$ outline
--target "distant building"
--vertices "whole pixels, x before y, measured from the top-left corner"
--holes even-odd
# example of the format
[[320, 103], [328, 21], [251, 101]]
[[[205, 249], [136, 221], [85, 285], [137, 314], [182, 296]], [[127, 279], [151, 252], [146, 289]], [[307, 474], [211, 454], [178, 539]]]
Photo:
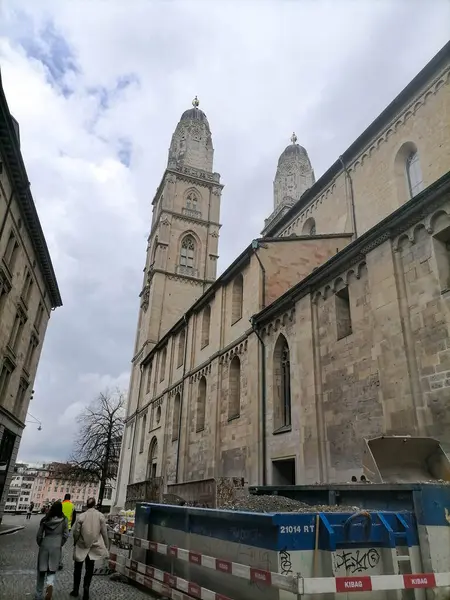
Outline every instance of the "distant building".
[[[36, 468], [22, 464], [16, 466], [16, 471], [13, 476], [7, 496], [5, 507], [5, 512], [26, 512], [30, 503], [34, 502], [34, 509], [39, 510], [57, 500], [63, 500], [66, 493], [69, 493], [77, 511], [81, 511], [86, 506], [87, 498], [92, 497], [98, 498], [99, 490], [99, 483], [71, 479], [64, 471], [68, 472], [66, 463], [48, 463]], [[115, 481], [110, 481], [106, 487], [103, 502], [104, 507], [111, 506], [115, 488]]]
[[42, 347], [51, 310], [62, 305], [61, 297], [47, 246], [30, 189], [30, 185], [21, 154], [18, 123], [10, 115], [0, 77], [0, 522], [25, 422]]
[[16, 465], [15, 475], [13, 475], [10, 487], [8, 492], [4, 509], [5, 513], [21, 513], [26, 512], [32, 500], [32, 494], [33, 486], [38, 470], [34, 468], [31, 468], [26, 465]]
[[[73, 480], [67, 473], [67, 466], [63, 463], [50, 463], [42, 467], [38, 472], [35, 478], [32, 490], [31, 499], [37, 508], [41, 508], [57, 500], [63, 500], [66, 493], [70, 493], [72, 501], [75, 505], [76, 510], [79, 511], [85, 506], [88, 498], [93, 497], [98, 498], [100, 484], [97, 482], [93, 482], [78, 480]], [[104, 507], [111, 506], [115, 482], [109, 482], [106, 488], [103, 503]]]

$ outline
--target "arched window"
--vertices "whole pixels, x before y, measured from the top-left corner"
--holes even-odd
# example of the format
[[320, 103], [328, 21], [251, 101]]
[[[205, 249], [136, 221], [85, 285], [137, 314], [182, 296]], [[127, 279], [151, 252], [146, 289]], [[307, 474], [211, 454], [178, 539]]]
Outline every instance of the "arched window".
[[172, 433], [172, 441], [178, 440], [179, 436], [179, 430], [180, 408], [180, 393], [176, 393], [174, 400], [173, 414]]
[[156, 437], [153, 437], [151, 441], [149, 449], [149, 453], [147, 479], [151, 480], [155, 478], [157, 473], [158, 448], [158, 445]]
[[166, 367], [167, 349], [167, 347], [164, 347], [164, 348], [161, 355], [160, 372], [160, 382], [164, 380], [165, 376]]
[[209, 344], [210, 335], [210, 331], [211, 311], [210, 305], [207, 305], [203, 311], [202, 322], [201, 349]]
[[206, 378], [203, 376], [200, 380], [198, 386], [197, 409], [197, 414], [196, 431], [198, 432], [203, 430], [205, 426], [206, 399]]
[[195, 255], [196, 245], [193, 236], [189, 235], [184, 237], [181, 245], [180, 260], [180, 265], [186, 269], [193, 270], [195, 265]]
[[411, 141], [407, 141], [401, 145], [394, 159], [394, 172], [397, 190], [398, 204], [401, 205], [408, 201], [420, 192], [424, 188], [419, 156], [418, 149], [415, 143]]
[[195, 191], [194, 190], [190, 190], [187, 195], [186, 198], [186, 208], [193, 210], [198, 211], [198, 197]]
[[315, 220], [312, 216], [305, 221], [305, 222], [302, 229], [302, 234], [305, 235], [312, 235], [310, 236], [316, 235], [316, 225]]
[[274, 379], [273, 391], [274, 397], [274, 431], [278, 430], [284, 427], [289, 427], [291, 424], [291, 396], [290, 373], [290, 356], [289, 347], [286, 339], [281, 333], [275, 346], [274, 355], [273, 371]]
[[243, 306], [243, 277], [241, 273], [235, 277], [233, 284], [232, 293], [232, 316], [231, 323], [233, 324], [237, 321], [242, 318]]
[[185, 347], [186, 337], [186, 333], [184, 329], [180, 332], [178, 343], [178, 354], [177, 367], [179, 367], [183, 365], [184, 361]]
[[240, 381], [241, 365], [238, 356], [234, 356], [230, 363], [229, 370], [229, 379], [228, 402], [228, 420], [240, 417]]
[[423, 190], [423, 180], [418, 152], [417, 150], [410, 153], [406, 161], [406, 170], [408, 186], [410, 198], [412, 198]]

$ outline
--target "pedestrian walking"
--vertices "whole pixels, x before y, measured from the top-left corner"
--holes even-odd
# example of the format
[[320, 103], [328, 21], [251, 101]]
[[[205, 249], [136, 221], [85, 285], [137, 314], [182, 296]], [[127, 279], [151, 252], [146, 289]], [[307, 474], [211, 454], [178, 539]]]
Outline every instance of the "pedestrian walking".
[[27, 512], [26, 519], [29, 520], [31, 519], [32, 512], [34, 507], [34, 503], [32, 502], [31, 502], [28, 507]]
[[[67, 518], [68, 524], [69, 535], [76, 518], [75, 506], [71, 501], [71, 497], [70, 493], [66, 493], [64, 499], [62, 503], [62, 508], [64, 516]], [[60, 564], [59, 565], [59, 570], [63, 570], [63, 552], [61, 552]]]
[[51, 600], [53, 595], [53, 590], [55, 579], [55, 574], [58, 569], [62, 547], [68, 539], [68, 527], [67, 520], [63, 514], [61, 501], [57, 501], [51, 507], [47, 514], [41, 521], [36, 540], [39, 547], [37, 571], [38, 571], [35, 600], [43, 600], [44, 586], [46, 582], [45, 600]]
[[70, 597], [78, 597], [80, 587], [83, 564], [85, 561], [85, 575], [83, 585], [83, 600], [89, 600], [89, 591], [94, 569], [95, 561], [108, 557], [108, 552], [107, 548], [108, 540], [105, 516], [95, 508], [97, 501], [93, 498], [89, 498], [87, 502], [87, 510], [78, 517], [73, 528], [74, 554], [74, 576], [73, 589], [70, 593]]

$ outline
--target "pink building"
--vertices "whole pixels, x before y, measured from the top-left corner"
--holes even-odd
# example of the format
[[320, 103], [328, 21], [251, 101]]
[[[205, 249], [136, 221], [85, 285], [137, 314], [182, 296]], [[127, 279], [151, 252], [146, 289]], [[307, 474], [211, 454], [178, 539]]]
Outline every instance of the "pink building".
[[[99, 482], [76, 481], [69, 479], [63, 474], [65, 465], [58, 463], [51, 463], [38, 470], [37, 474], [33, 483], [31, 495], [31, 501], [34, 502], [36, 509], [40, 509], [44, 506], [58, 500], [63, 500], [66, 493], [70, 493], [72, 501], [75, 505], [76, 510], [79, 511], [85, 506], [88, 498], [91, 497], [97, 498], [99, 491]], [[113, 486], [109, 485], [105, 490], [104, 505], [110, 505], [113, 492]]]

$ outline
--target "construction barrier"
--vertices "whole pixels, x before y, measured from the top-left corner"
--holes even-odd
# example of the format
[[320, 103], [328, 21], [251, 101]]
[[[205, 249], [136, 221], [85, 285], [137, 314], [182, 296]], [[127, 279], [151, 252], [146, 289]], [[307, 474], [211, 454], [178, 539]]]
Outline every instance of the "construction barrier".
[[[450, 572], [442, 573], [423, 573], [399, 575], [382, 575], [354, 577], [326, 577], [304, 578], [300, 576], [288, 576], [278, 573], [252, 568], [246, 565], [204, 555], [184, 549], [155, 542], [121, 535], [123, 542], [138, 548], [145, 549], [197, 565], [278, 589], [289, 591], [299, 596], [313, 594], [387, 591], [391, 590], [430, 589], [450, 586]], [[109, 568], [116, 571], [154, 591], [175, 599], [188, 600], [193, 597], [205, 600], [233, 600], [226, 596], [200, 586], [196, 583], [164, 571], [153, 566], [144, 564], [111, 551]], [[110, 534], [112, 540], [119, 534]]]

